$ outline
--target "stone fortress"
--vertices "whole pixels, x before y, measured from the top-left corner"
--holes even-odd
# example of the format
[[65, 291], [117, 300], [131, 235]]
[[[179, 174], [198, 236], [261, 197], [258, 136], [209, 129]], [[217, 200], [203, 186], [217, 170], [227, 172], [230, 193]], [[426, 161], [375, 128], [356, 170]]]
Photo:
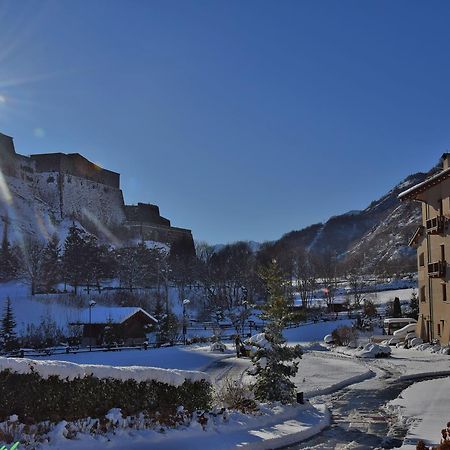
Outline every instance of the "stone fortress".
[[[170, 245], [179, 240], [187, 240], [194, 245], [191, 231], [187, 229], [172, 227], [170, 221], [160, 215], [158, 206], [150, 204], [125, 205], [122, 191], [120, 187], [120, 174], [100, 167], [77, 153], [69, 154], [60, 153], [36, 154], [25, 156], [16, 153], [12, 137], [0, 133], [0, 167], [3, 178], [13, 196], [24, 197], [31, 196], [34, 203], [42, 208], [44, 204], [53, 222], [57, 224], [65, 219], [77, 221], [89, 231], [101, 238], [120, 241], [136, 240], [153, 241]], [[13, 227], [10, 210], [3, 205], [0, 212], [3, 222], [9, 221]]]

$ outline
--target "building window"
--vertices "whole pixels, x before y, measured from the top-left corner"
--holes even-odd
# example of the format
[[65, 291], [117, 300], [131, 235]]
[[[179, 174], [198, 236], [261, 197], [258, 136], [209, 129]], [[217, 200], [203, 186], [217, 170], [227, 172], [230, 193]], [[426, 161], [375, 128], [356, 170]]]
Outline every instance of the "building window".
[[424, 258], [424, 253], [422, 253], [424, 252], [420, 253], [419, 258], [419, 265], [420, 267], [424, 267], [425, 263]]
[[420, 301], [422, 302], [426, 302], [425, 287], [426, 286], [422, 286], [420, 289]]
[[443, 199], [439, 199], [439, 215], [442, 216], [443, 216]]
[[447, 296], [446, 283], [443, 283], [442, 286], [442, 298], [445, 303], [447, 300]]
[[441, 261], [445, 261], [445, 245], [443, 244], [440, 245], [441, 253]]
[[439, 337], [441, 334], [441, 325], [439, 324], [437, 324], [437, 333]]

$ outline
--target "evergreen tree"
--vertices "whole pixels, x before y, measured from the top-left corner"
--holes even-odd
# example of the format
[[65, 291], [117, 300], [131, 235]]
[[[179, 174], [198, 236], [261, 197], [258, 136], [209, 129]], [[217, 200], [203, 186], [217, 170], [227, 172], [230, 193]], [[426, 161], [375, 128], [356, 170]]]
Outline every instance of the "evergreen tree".
[[74, 224], [69, 228], [69, 232], [65, 240], [64, 244], [63, 265], [65, 281], [72, 285], [75, 290], [75, 294], [77, 294], [78, 287], [83, 280], [86, 269], [86, 239], [85, 232]]
[[15, 254], [12, 250], [10, 244], [8, 240], [8, 222], [5, 220], [3, 234], [2, 243], [0, 251], [0, 281], [8, 281], [14, 278], [17, 272], [18, 268], [18, 262], [17, 258]]
[[0, 339], [2, 350], [6, 352], [10, 352], [18, 348], [18, 342], [16, 332], [15, 333], [16, 324], [12, 310], [11, 301], [9, 297], [7, 297], [3, 315], [1, 322], [0, 335]]
[[42, 286], [46, 292], [51, 292], [56, 284], [61, 280], [61, 248], [60, 248], [58, 236], [56, 235], [51, 236], [45, 247], [43, 255], [42, 270]]
[[394, 298], [393, 307], [393, 316], [394, 318], [398, 318], [402, 317], [402, 311], [400, 301], [398, 297], [396, 297]]
[[419, 300], [417, 294], [413, 291], [411, 295], [411, 299], [410, 300], [408, 316], [417, 320], [418, 319], [419, 311]]
[[300, 346], [291, 347], [287, 345], [282, 333], [285, 326], [289, 320], [291, 315], [289, 307], [290, 301], [289, 290], [286, 285], [288, 283], [274, 260], [267, 268], [262, 270], [261, 276], [266, 288], [267, 300], [263, 308], [262, 316], [267, 322], [265, 332], [252, 341], [258, 348], [253, 360], [255, 367], [256, 382], [253, 387], [256, 399], [267, 401], [280, 401], [286, 404], [295, 400], [295, 386], [291, 379], [298, 372], [298, 362], [293, 361], [301, 357], [302, 351]]

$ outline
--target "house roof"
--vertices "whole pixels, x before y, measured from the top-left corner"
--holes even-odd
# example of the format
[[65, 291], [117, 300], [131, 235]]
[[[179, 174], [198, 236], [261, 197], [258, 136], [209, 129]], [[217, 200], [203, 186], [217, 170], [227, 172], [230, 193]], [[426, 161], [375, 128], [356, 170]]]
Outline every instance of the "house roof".
[[91, 310], [91, 322], [89, 319], [89, 310], [88, 308], [83, 311], [77, 321], [73, 321], [72, 323], [85, 324], [105, 324], [111, 321], [114, 323], [121, 324], [134, 315], [141, 312], [150, 320], [154, 322], [159, 322], [155, 318], [140, 307], [110, 307], [94, 306]]
[[415, 185], [410, 188], [399, 194], [398, 198], [402, 201], [407, 199], [411, 200], [412, 199], [417, 199], [418, 195], [426, 191], [432, 187], [440, 183], [446, 179], [450, 177], [450, 167], [428, 178], [422, 182]]

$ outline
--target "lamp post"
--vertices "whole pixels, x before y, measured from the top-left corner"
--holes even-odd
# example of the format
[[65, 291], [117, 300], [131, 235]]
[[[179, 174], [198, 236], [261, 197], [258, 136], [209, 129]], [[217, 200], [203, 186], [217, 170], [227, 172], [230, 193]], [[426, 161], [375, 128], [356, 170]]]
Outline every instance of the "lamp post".
[[93, 300], [90, 300], [89, 305], [89, 334], [90, 332], [89, 339], [89, 351], [92, 351], [92, 320], [91, 316], [92, 306], [93, 308], [96, 304], [97, 303]]
[[187, 330], [186, 317], [186, 305], [190, 304], [190, 300], [188, 299], [184, 299], [183, 302], [183, 341], [185, 346], [186, 344], [186, 334]]

